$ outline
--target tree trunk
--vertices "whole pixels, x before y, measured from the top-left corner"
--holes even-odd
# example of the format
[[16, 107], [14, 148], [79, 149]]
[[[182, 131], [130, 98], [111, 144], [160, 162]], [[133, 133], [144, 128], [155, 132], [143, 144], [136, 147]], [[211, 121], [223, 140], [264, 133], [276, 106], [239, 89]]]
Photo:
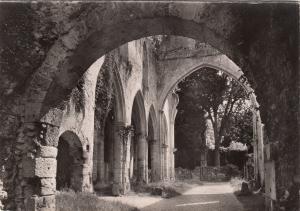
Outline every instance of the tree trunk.
[[215, 146], [214, 159], [214, 163], [216, 167], [220, 167], [220, 153], [219, 149], [220, 145], [220, 140], [218, 136], [217, 140], [215, 136]]
[[220, 146], [220, 142], [221, 136], [219, 136], [218, 125], [218, 121], [214, 121], [213, 126], [214, 130], [215, 144], [214, 159], [214, 163], [215, 167], [220, 167], [220, 154], [219, 150]]

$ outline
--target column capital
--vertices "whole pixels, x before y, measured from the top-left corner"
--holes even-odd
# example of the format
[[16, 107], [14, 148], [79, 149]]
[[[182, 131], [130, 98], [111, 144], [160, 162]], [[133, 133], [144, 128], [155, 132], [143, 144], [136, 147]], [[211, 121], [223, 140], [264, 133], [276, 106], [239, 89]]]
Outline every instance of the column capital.
[[154, 139], [147, 138], [146, 140], [150, 143], [153, 143], [157, 141]]
[[166, 144], [162, 144], [162, 148], [168, 148], [168, 145]]
[[125, 125], [125, 122], [117, 121], [113, 123], [114, 127], [118, 127], [117, 128], [121, 127], [125, 127], [126, 123]]
[[142, 133], [138, 133], [134, 134], [139, 138], [137, 139], [143, 139], [147, 140], [147, 138], [146, 134], [141, 132]]
[[131, 134], [132, 136], [134, 132], [134, 129], [132, 125], [128, 125], [128, 126], [118, 124], [118, 126], [116, 126], [116, 130], [120, 136], [124, 138], [128, 138]]

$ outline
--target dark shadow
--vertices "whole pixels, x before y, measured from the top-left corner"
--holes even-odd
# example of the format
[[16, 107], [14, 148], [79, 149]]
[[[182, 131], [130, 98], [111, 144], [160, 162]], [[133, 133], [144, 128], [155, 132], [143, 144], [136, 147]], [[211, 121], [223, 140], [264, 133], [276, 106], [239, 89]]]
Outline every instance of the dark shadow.
[[226, 193], [222, 194], [207, 194], [185, 195], [181, 195], [173, 198], [167, 199], [163, 199], [160, 201], [140, 209], [143, 211], [153, 211], [151, 210], [160, 211], [176, 211], [174, 210], [183, 211], [187, 210], [204, 211], [264, 211], [263, 197], [260, 195], [254, 195], [239, 197], [232, 193]]
[[252, 194], [245, 196], [240, 195], [238, 194], [240, 193], [236, 192], [234, 193], [236, 197], [243, 206], [245, 211], [264, 211], [264, 198], [260, 193], [256, 194]]

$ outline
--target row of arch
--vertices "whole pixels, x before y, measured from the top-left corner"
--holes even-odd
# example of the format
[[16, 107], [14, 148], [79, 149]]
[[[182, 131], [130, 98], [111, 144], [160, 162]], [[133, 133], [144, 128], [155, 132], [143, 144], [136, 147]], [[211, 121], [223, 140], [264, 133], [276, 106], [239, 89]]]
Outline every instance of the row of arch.
[[[113, 71], [113, 82], [114, 102], [113, 108], [106, 117], [104, 128], [103, 147], [102, 151], [97, 154], [102, 154], [102, 162], [93, 166], [96, 172], [93, 176], [94, 186], [98, 186], [107, 185], [111, 183], [124, 183], [124, 177], [129, 177], [125, 180], [129, 185], [130, 189], [130, 183], [141, 182], [147, 182], [166, 178], [167, 177], [174, 177], [173, 169], [174, 167], [174, 158], [172, 158], [172, 146], [168, 146], [168, 141], [174, 132], [169, 125], [172, 124], [167, 118], [163, 107], [158, 113], [152, 104], [146, 116], [144, 97], [141, 90], [137, 91], [131, 107], [131, 119], [130, 124], [133, 130], [129, 140], [128, 146], [124, 145], [123, 148], [128, 148], [126, 153], [116, 146], [121, 141], [116, 141], [120, 138], [116, 134], [116, 125], [121, 124], [123, 128], [127, 126], [126, 120], [125, 97], [122, 82], [117, 71]], [[212, 65], [206, 64], [201, 64], [197, 67], [189, 70], [181, 75], [178, 76], [175, 84], [168, 84], [164, 90], [168, 90], [163, 101], [164, 105], [172, 89], [185, 77], [195, 71], [207, 66], [212, 67]], [[214, 68], [222, 71], [230, 75], [235, 79], [239, 81], [246, 91], [251, 94], [253, 104], [257, 105], [252, 89], [233, 75], [236, 71], [239, 76], [243, 76], [238, 68], [229, 70], [218, 68], [217, 65], [213, 65]], [[60, 166], [71, 166], [76, 164], [60, 164], [58, 161], [57, 172], [58, 189], [65, 186], [72, 187], [72, 182], [62, 178], [58, 175], [65, 169]], [[125, 172], [119, 169], [116, 170], [116, 162], [122, 162], [122, 156], [127, 157], [122, 165], [127, 166], [129, 172]], [[58, 147], [61, 152], [61, 145], [65, 145], [67, 149], [72, 148], [72, 145], [68, 142], [61, 141]], [[176, 105], [170, 113], [171, 119], [175, 120], [176, 114]], [[79, 190], [78, 185], [83, 183], [76, 182], [77, 186], [72, 188]], [[98, 148], [96, 143], [94, 143], [94, 151]], [[96, 163], [100, 158], [98, 157], [93, 159]], [[72, 174], [77, 175], [72, 171], [67, 171]], [[77, 180], [82, 177], [84, 176], [78, 176]], [[176, 95], [172, 94], [176, 99]], [[159, 113], [160, 117], [156, 117]], [[76, 148], [80, 148], [78, 144]], [[58, 160], [61, 158], [58, 155]]]

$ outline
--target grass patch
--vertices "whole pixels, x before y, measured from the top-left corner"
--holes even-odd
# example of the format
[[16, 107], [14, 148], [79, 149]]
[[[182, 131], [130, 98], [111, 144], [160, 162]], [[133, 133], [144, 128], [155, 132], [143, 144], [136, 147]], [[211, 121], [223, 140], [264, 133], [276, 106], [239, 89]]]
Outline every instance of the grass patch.
[[68, 191], [65, 191], [57, 193], [56, 198], [56, 211], [138, 211], [138, 209], [129, 205], [120, 203], [121, 202], [106, 201], [102, 199], [99, 199], [98, 196], [92, 193], [80, 192]]

